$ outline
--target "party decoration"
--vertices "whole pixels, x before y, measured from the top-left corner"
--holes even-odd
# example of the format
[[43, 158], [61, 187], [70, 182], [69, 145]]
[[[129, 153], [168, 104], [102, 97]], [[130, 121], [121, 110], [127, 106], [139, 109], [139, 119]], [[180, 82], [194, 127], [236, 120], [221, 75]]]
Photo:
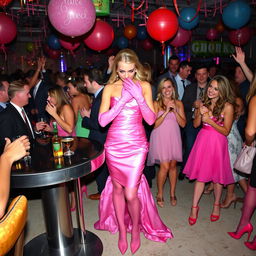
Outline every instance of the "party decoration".
[[190, 30], [186, 30], [180, 27], [179, 28], [175, 36], [171, 41], [170, 44], [175, 47], [179, 47], [185, 45], [191, 38], [192, 32]]
[[13, 1], [11, 0], [0, 0], [0, 7], [5, 7], [11, 3]]
[[136, 37], [137, 31], [136, 27], [133, 25], [127, 25], [126, 27], [125, 25], [124, 32], [124, 36], [128, 39], [130, 40]]
[[128, 39], [122, 36], [118, 38], [117, 41], [117, 46], [120, 48], [118, 49], [123, 49], [128, 47]]
[[217, 41], [211, 42], [207, 41], [203, 41], [199, 40], [201, 41], [192, 41], [191, 44], [191, 51], [193, 55], [200, 56], [224, 56], [229, 56], [234, 53], [234, 46], [232, 45], [228, 42], [223, 42]]
[[224, 32], [225, 31], [225, 27], [222, 21], [223, 20], [219, 20], [219, 22], [215, 25], [215, 29], [220, 33]]
[[73, 51], [79, 47], [80, 46], [80, 42], [77, 42], [79, 41], [75, 38], [65, 37], [63, 39], [59, 39], [60, 45], [64, 48], [68, 50]]
[[11, 18], [6, 15], [7, 14], [1, 13], [0, 14], [0, 44], [5, 44], [9, 43], [15, 38], [17, 33], [17, 29], [16, 25]]
[[251, 9], [248, 3], [247, 2], [238, 0], [240, 1], [235, 1], [230, 3], [224, 8], [222, 16], [223, 21], [226, 26], [232, 29], [238, 29], [246, 25], [249, 20], [250, 20], [251, 14]]
[[114, 32], [112, 27], [106, 22], [101, 20], [97, 20], [94, 26], [91, 31], [87, 34], [85, 40], [84, 38], [84, 43], [91, 49], [97, 51], [101, 51], [107, 49], [112, 43], [114, 39]]
[[60, 57], [61, 51], [59, 50], [54, 50], [50, 48], [46, 43], [43, 48], [45, 53], [47, 54], [49, 58], [56, 59], [58, 59]]
[[145, 26], [139, 26], [137, 29], [137, 39], [140, 40], [145, 40], [147, 37], [148, 36], [147, 31]]
[[110, 13], [110, 7], [109, 0], [93, 0], [94, 5], [96, 10], [96, 16], [108, 16]]
[[72, 37], [80, 36], [88, 32], [92, 27], [94, 25], [96, 14], [94, 5], [91, 0], [83, 1], [59, 0], [50, 0], [48, 7], [48, 16], [51, 23], [56, 30], [65, 35]]
[[174, 12], [171, 11], [166, 8], [162, 7], [154, 11], [149, 15], [148, 20], [146, 25], [147, 31], [152, 38], [163, 43], [163, 42], [168, 40], [173, 37], [176, 33], [178, 28], [178, 20]]
[[186, 7], [181, 10], [180, 15], [178, 21], [179, 21], [179, 25], [183, 28], [187, 30], [190, 30], [194, 28], [198, 25], [199, 21], [199, 16], [195, 8], [190, 7]]
[[146, 39], [142, 41], [142, 48], [147, 51], [151, 50], [154, 46], [152, 40], [150, 38], [146, 38]]
[[206, 34], [206, 38], [209, 40], [216, 40], [218, 36], [218, 31], [214, 28], [210, 28], [207, 32]]
[[237, 46], [241, 46], [246, 44], [251, 38], [252, 35], [251, 30], [249, 27], [243, 27], [243, 28], [236, 30], [231, 30], [228, 34], [229, 39], [232, 44]]
[[54, 50], [59, 50], [61, 47], [61, 45], [58, 38], [53, 34], [51, 34], [47, 39], [47, 43], [50, 48]]
[[33, 52], [34, 48], [34, 44], [32, 42], [28, 42], [27, 44], [26, 42], [26, 50], [29, 52]]

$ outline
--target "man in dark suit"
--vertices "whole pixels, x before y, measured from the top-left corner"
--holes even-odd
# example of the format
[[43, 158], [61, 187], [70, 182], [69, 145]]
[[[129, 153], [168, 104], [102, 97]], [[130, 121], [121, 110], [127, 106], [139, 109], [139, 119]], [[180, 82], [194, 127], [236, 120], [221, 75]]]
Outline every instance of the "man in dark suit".
[[189, 85], [185, 88], [184, 94], [182, 100], [186, 117], [187, 122], [185, 127], [183, 131], [184, 147], [185, 147], [182, 167], [179, 176], [180, 181], [185, 178], [182, 172], [194, 143], [197, 135], [200, 129], [201, 128], [194, 128], [193, 123], [193, 117], [195, 108], [199, 108], [202, 103], [203, 96], [205, 91], [209, 74], [207, 67], [202, 65], [197, 67], [195, 72], [195, 76], [196, 82]]
[[29, 91], [29, 86], [24, 83], [25, 82], [19, 81], [14, 81], [9, 85], [8, 94], [10, 99], [10, 103], [8, 105], [0, 114], [0, 148], [1, 146], [0, 152], [2, 154], [5, 142], [5, 138], [9, 138], [11, 140], [18, 136], [24, 135], [28, 136], [29, 139], [32, 143], [35, 137], [33, 128], [27, 115], [25, 112], [23, 107], [27, 105], [30, 97], [31, 97]]
[[46, 60], [45, 57], [42, 57], [38, 59], [38, 66], [36, 70], [31, 70], [27, 72], [26, 76], [26, 80], [27, 80], [31, 90], [30, 91], [31, 97], [29, 101], [29, 105], [27, 107], [30, 112], [32, 116], [33, 122], [37, 122], [39, 118], [48, 118], [48, 114], [45, 110], [47, 102], [48, 92], [48, 91], [51, 86], [51, 84], [48, 73], [45, 69]]
[[[103, 90], [104, 86], [102, 86], [103, 80], [102, 72], [97, 69], [92, 69], [92, 70], [85, 72], [83, 76], [84, 76], [85, 86], [87, 88], [88, 92], [94, 95], [94, 98], [92, 103], [91, 112], [84, 109], [80, 112], [83, 118], [82, 122], [82, 126], [90, 130], [89, 139], [95, 140], [99, 142], [104, 145], [106, 138], [107, 132], [107, 128], [100, 127], [98, 120], [98, 116], [101, 103]], [[106, 163], [104, 163], [97, 171], [96, 181], [98, 189], [98, 193], [90, 195], [89, 198], [93, 200], [98, 200], [103, 189], [104, 189], [107, 178], [109, 174]]]
[[0, 112], [6, 108], [7, 104], [8, 100], [9, 102], [8, 90], [9, 86], [8, 77], [3, 75], [1, 75], [0, 78]]

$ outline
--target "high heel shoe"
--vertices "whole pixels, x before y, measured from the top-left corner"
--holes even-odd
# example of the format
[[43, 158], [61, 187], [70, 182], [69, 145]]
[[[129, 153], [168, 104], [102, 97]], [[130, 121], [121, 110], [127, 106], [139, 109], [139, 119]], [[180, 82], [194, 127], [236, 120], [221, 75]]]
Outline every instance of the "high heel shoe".
[[128, 245], [126, 235], [126, 231], [125, 234], [122, 235], [122, 234], [120, 231], [119, 234], [118, 247], [122, 255], [125, 254], [126, 250], [127, 252]]
[[195, 224], [197, 221], [199, 209], [199, 206], [193, 206], [191, 207], [197, 209], [196, 214], [196, 218], [193, 218], [189, 216], [188, 221], [191, 226]]
[[170, 202], [172, 206], [176, 206], [177, 204], [177, 200], [176, 196], [170, 196]]
[[247, 242], [249, 241], [245, 242], [244, 241], [245, 246], [249, 249], [252, 250], [256, 250], [256, 236], [255, 236], [252, 242]]
[[228, 232], [228, 233], [232, 238], [236, 239], [240, 239], [244, 233], [248, 233], [248, 235], [247, 242], [250, 238], [250, 236], [253, 230], [253, 227], [251, 223], [248, 223], [247, 225], [242, 228], [239, 232]]
[[157, 205], [162, 208], [164, 207], [164, 201], [163, 197], [161, 197], [157, 196], [156, 199]]
[[[211, 222], [214, 222], [219, 220], [220, 216], [221, 215], [217, 215], [211, 214], [210, 217]], [[215, 204], [214, 202], [214, 206], [220, 207], [220, 204]]]
[[132, 254], [135, 254], [136, 252], [140, 247], [140, 230], [136, 231], [132, 231], [132, 232], [131, 244], [130, 245]]

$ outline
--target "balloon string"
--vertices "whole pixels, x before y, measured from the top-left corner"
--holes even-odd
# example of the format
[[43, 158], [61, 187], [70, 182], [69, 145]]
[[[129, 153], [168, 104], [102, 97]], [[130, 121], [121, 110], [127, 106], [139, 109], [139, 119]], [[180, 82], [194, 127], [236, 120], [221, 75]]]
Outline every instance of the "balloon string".
[[196, 12], [192, 19], [191, 19], [188, 21], [182, 18], [180, 15], [178, 7], [177, 0], [173, 0], [173, 3], [176, 11], [178, 15], [184, 22], [189, 23], [193, 21], [198, 15], [201, 7], [202, 1], [203, 0], [199, 0], [197, 7]]
[[165, 45], [163, 41], [161, 45], [162, 51], [161, 50], [162, 54], [163, 56], [165, 52]]

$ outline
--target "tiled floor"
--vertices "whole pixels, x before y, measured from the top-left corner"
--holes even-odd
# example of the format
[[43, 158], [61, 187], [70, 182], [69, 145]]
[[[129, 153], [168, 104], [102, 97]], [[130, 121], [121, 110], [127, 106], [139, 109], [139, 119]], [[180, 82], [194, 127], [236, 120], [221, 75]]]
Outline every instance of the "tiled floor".
[[[213, 199], [213, 195], [204, 195], [201, 200], [198, 222], [193, 226], [189, 226], [187, 220], [190, 210], [194, 184], [185, 180], [183, 181], [178, 181], [177, 188], [177, 195], [178, 203], [176, 207], [170, 206], [168, 199], [169, 186], [166, 183], [165, 190], [165, 207], [159, 209], [159, 213], [166, 225], [173, 230], [174, 238], [165, 243], [160, 243], [149, 241], [141, 234], [141, 247], [135, 255], [152, 256], [220, 256], [249, 256], [256, 255], [256, 251], [251, 251], [246, 248], [243, 243], [246, 238], [246, 234], [239, 240], [232, 239], [227, 235], [227, 231], [234, 231], [240, 217], [242, 204], [237, 205], [236, 210], [232, 207], [221, 210], [221, 217], [219, 221], [215, 223], [211, 223], [209, 217], [212, 209]], [[93, 228], [93, 225], [97, 219], [98, 215], [97, 213], [98, 201], [94, 201], [84, 198], [85, 218], [86, 228], [96, 234], [101, 238], [104, 247], [103, 256], [121, 255], [118, 249], [117, 244], [118, 234], [112, 235], [105, 231], [98, 231]], [[29, 199], [29, 213], [25, 240], [28, 241], [39, 234], [45, 232], [41, 203], [40, 199]], [[88, 187], [89, 193], [96, 192], [95, 182], [91, 182]], [[152, 193], [155, 197], [156, 191], [155, 179], [153, 183]], [[252, 223], [256, 228], [255, 213], [253, 217]], [[75, 216], [73, 212], [73, 224], [76, 225]], [[238, 195], [242, 195], [241, 190], [237, 189]], [[132, 255], [129, 249], [125, 255]], [[256, 235], [255, 230], [252, 235]], [[130, 236], [127, 238], [130, 240]]]

